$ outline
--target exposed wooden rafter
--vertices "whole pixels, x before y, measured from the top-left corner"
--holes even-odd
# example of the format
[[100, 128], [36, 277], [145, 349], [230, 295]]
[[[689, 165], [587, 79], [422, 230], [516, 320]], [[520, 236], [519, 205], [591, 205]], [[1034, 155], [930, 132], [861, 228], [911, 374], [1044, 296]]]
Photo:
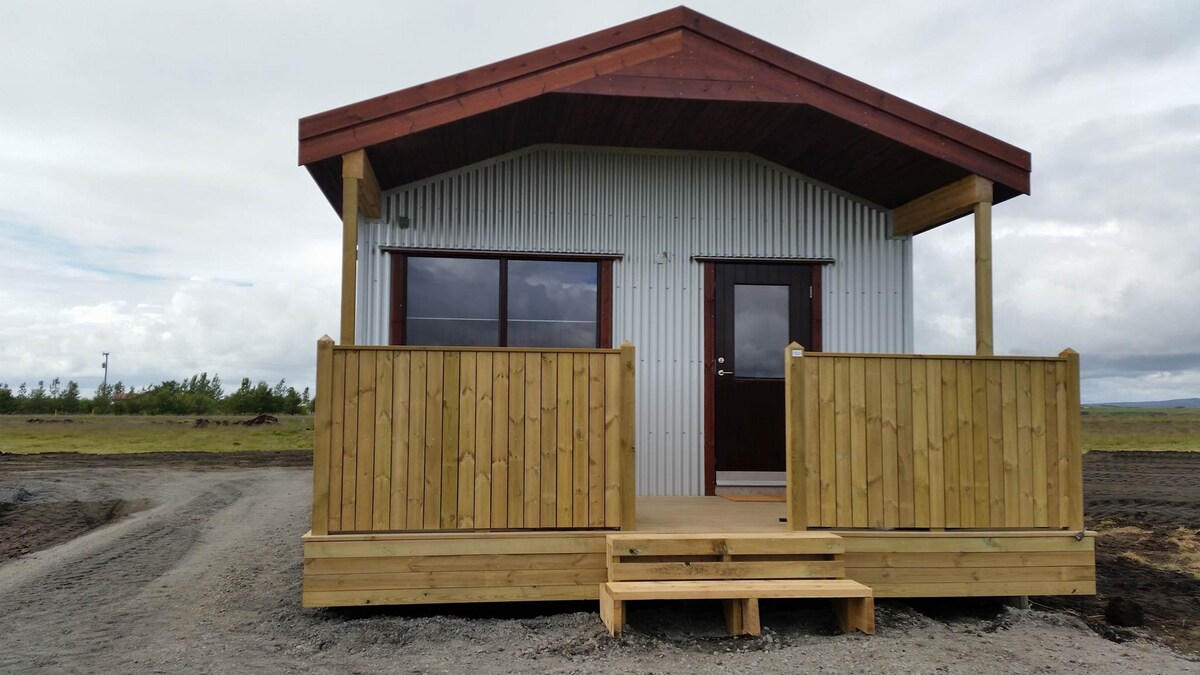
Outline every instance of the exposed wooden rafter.
[[963, 216], [974, 211], [977, 204], [984, 203], [992, 204], [993, 198], [993, 182], [976, 175], [972, 175], [916, 199], [896, 209], [893, 214], [893, 234], [897, 236], [914, 235]]

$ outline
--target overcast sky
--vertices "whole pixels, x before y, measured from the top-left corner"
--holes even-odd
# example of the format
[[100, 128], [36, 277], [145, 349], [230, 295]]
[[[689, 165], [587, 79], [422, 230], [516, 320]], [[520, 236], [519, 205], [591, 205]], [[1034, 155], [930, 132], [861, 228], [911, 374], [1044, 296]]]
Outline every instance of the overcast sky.
[[[667, 2], [465, 2], [56, 2], [6, 2], [0, 27], [0, 318], [0, 383], [74, 378], [89, 392], [99, 383], [101, 352], [111, 351], [111, 377], [137, 386], [206, 370], [232, 383], [241, 376], [311, 385], [316, 337], [336, 333], [340, 223], [304, 170], [297, 167], [297, 118], [528, 51], [665, 9]], [[695, 0], [690, 6], [728, 24], [1028, 150], [1033, 154], [1033, 195], [1002, 203], [994, 212], [997, 353], [1047, 355], [1071, 345], [1084, 355], [1084, 402], [1200, 396], [1200, 2], [744, 2]], [[972, 234], [966, 219], [915, 238], [916, 348], [924, 353], [973, 353]]]

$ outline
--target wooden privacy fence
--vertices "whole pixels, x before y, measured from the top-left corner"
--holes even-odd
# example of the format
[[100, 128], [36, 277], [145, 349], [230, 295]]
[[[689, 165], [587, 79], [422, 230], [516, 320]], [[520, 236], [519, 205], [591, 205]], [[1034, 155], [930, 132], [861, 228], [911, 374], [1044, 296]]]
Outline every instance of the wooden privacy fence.
[[788, 515], [792, 527], [881, 528], [1083, 528], [1078, 354], [1069, 349], [1052, 358], [843, 354], [806, 352], [793, 343], [786, 353]]
[[634, 349], [627, 343], [618, 350], [539, 350], [486, 348], [359, 347], [335, 346], [327, 336], [318, 342], [313, 485], [313, 533], [419, 530], [617, 528], [634, 522], [633, 400], [634, 384]]

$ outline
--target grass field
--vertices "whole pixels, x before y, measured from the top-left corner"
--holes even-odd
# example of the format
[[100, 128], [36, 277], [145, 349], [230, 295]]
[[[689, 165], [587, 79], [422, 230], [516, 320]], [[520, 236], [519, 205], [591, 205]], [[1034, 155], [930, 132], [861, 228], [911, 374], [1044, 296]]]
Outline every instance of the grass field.
[[76, 452], [94, 454], [182, 451], [218, 452], [240, 450], [275, 450], [306, 449], [312, 447], [312, 416], [279, 416], [279, 424], [250, 427], [231, 424], [252, 417], [222, 416], [205, 417], [213, 421], [230, 421], [229, 427], [217, 424], [195, 429], [196, 417], [154, 416], [39, 416], [44, 422], [29, 422], [30, 416], [2, 415], [0, 419], [0, 453]]
[[1084, 448], [1091, 450], [1161, 450], [1200, 451], [1200, 408], [1103, 408], [1091, 407], [1084, 410], [1082, 424]]

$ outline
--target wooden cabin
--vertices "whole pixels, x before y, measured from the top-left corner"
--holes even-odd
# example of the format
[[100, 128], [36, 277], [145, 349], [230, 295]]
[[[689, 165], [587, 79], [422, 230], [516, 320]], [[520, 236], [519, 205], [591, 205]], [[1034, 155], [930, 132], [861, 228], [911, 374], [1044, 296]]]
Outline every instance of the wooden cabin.
[[[1030, 153], [681, 7], [463, 73], [301, 119], [299, 158], [343, 221], [340, 340], [318, 343], [312, 530], [303, 537], [305, 606], [602, 599], [604, 621], [619, 633], [626, 599], [697, 597], [725, 599], [732, 630], [755, 632], [758, 597], [831, 597], [846, 628], [869, 628], [871, 597], [1087, 595], [1095, 591], [1093, 537], [1083, 526], [1078, 356], [993, 356], [991, 220], [992, 206], [1030, 192]], [[912, 237], [973, 213], [977, 352], [970, 355], [913, 355]]]

